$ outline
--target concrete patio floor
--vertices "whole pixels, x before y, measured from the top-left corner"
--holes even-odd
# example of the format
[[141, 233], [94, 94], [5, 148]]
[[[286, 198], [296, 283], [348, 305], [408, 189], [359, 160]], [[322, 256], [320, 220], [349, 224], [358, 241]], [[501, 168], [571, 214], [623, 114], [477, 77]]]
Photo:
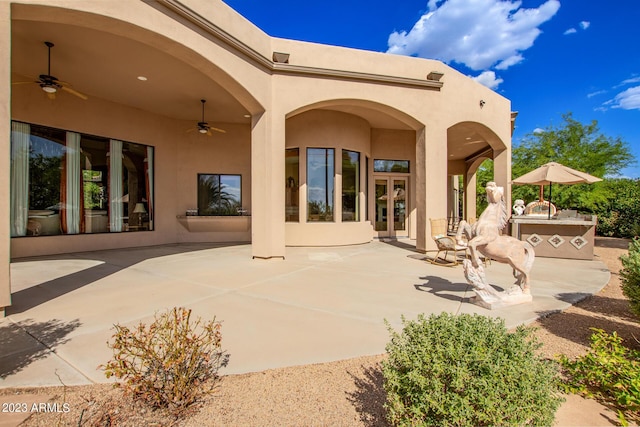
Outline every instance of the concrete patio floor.
[[[384, 318], [399, 330], [402, 314], [410, 320], [420, 313], [476, 313], [504, 318], [508, 327], [529, 323], [550, 312], [561, 310], [604, 287], [611, 274], [602, 262], [537, 258], [532, 273], [533, 303], [489, 311], [468, 302], [473, 293], [465, 280], [461, 266], [451, 268], [425, 263], [425, 255], [416, 252], [414, 240], [388, 242], [377, 241], [357, 246], [312, 248], [287, 248], [285, 260], [252, 260], [250, 245], [181, 244], [129, 249], [89, 252], [15, 260], [11, 264], [13, 303], [0, 323], [0, 387], [89, 384], [108, 381], [98, 366], [109, 360], [112, 354], [106, 343], [112, 337], [114, 323], [131, 326], [152, 321], [154, 313], [176, 306], [192, 308], [195, 315], [208, 319], [214, 316], [223, 322], [223, 347], [230, 355], [230, 364], [222, 373], [242, 373], [289, 366], [330, 361], [383, 353], [389, 337]], [[493, 262], [486, 270], [488, 280], [497, 286], [510, 287], [514, 281], [509, 266]]]

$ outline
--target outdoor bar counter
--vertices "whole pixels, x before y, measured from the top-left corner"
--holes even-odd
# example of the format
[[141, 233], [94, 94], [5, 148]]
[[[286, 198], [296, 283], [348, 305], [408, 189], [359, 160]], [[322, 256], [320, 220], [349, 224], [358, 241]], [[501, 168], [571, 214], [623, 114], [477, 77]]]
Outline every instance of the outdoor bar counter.
[[511, 235], [523, 241], [529, 242], [534, 248], [536, 256], [557, 258], [593, 260], [594, 239], [597, 220], [596, 215], [584, 215], [571, 218], [553, 218], [549, 219], [545, 216], [526, 216], [512, 216], [510, 220]]

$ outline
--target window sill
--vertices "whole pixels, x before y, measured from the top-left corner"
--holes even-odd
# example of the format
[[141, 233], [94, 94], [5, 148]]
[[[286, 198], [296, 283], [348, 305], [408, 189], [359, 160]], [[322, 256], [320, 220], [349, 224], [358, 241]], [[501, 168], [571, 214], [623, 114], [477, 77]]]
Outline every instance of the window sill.
[[251, 222], [251, 216], [192, 216], [178, 215], [177, 218], [179, 223], [189, 232], [245, 232], [250, 230]]

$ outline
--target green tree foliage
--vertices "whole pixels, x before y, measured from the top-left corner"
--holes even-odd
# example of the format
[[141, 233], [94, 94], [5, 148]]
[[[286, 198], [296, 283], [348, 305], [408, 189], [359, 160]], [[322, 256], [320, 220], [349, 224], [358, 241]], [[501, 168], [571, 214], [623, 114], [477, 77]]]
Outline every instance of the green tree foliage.
[[606, 202], [598, 203], [593, 211], [598, 217], [598, 226], [597, 230], [598, 234], [606, 236], [625, 237], [636, 237], [640, 235], [640, 179], [605, 179], [602, 185], [604, 191], [606, 195]]
[[[512, 160], [512, 176], [516, 178], [546, 163], [554, 161], [601, 178], [606, 177], [617, 176], [620, 170], [630, 165], [635, 161], [627, 142], [618, 137], [612, 138], [601, 133], [596, 120], [588, 124], [584, 124], [574, 119], [571, 113], [567, 113], [562, 116], [563, 122], [561, 126], [550, 126], [543, 130], [527, 135], [518, 146], [513, 149]], [[553, 186], [553, 203], [560, 208], [575, 208], [592, 212], [596, 210], [598, 205], [606, 204], [608, 200], [607, 188], [602, 182], [591, 185], [582, 184], [574, 185], [562, 185], [558, 184]], [[512, 191], [512, 199], [524, 199], [527, 203], [538, 199], [539, 187], [530, 185], [518, 186], [514, 185]]]
[[480, 215], [486, 208], [488, 204], [486, 196], [486, 190], [485, 188], [487, 183], [494, 180], [494, 167], [493, 160], [487, 158], [480, 166], [477, 171], [476, 176], [476, 184], [477, 188], [476, 193], [476, 198], [477, 214]]

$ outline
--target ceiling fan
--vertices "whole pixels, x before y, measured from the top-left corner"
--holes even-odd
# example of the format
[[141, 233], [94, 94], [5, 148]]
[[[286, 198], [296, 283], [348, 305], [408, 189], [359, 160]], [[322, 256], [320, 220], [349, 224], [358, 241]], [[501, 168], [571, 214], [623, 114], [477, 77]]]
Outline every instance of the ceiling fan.
[[50, 99], [55, 99], [55, 95], [58, 90], [61, 89], [84, 100], [88, 100], [87, 96], [71, 88], [69, 83], [64, 82], [51, 75], [51, 48], [55, 46], [52, 42], [46, 41], [44, 43], [48, 49], [48, 67], [47, 74], [40, 74], [38, 80], [31, 82], [17, 82], [14, 84], [34, 83], [38, 84]]
[[211, 126], [205, 121], [204, 116], [204, 108], [206, 101], [205, 99], [201, 99], [202, 107], [202, 117], [201, 121], [197, 123], [197, 127], [186, 131], [189, 132], [196, 130], [200, 133], [208, 136], [212, 136], [212, 131], [214, 131], [222, 133], [226, 133], [226, 131], [222, 129], [216, 128]]

